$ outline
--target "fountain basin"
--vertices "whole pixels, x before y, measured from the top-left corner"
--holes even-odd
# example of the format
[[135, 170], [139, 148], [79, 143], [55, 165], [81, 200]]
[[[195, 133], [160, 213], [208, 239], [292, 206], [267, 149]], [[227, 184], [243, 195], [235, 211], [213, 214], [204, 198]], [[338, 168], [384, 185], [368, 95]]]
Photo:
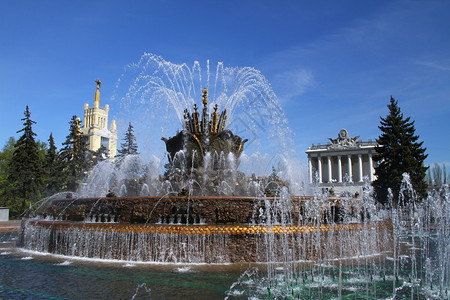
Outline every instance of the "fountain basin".
[[[341, 257], [352, 257], [368, 253], [378, 253], [389, 249], [385, 239], [391, 239], [391, 222], [375, 222], [311, 226], [283, 225], [253, 225], [245, 224], [223, 225], [173, 225], [149, 224], [93, 223], [58, 221], [25, 220], [22, 225], [21, 244], [23, 248], [49, 253], [93, 258], [132, 261], [145, 261], [171, 263], [231, 263], [254, 262], [273, 262], [289, 260], [299, 261]], [[367, 244], [367, 235], [378, 237]]]

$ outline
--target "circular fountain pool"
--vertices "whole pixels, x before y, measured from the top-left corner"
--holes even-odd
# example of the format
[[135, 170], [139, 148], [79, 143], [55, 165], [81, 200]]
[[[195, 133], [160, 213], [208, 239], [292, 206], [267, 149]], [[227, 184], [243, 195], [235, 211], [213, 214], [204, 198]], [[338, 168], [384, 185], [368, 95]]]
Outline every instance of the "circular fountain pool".
[[[368, 183], [358, 199], [345, 195], [335, 198], [313, 187], [305, 187], [299, 166], [293, 163], [290, 131], [283, 113], [270, 86], [260, 72], [251, 68], [226, 68], [218, 64], [215, 80], [210, 81], [209, 62], [206, 87], [212, 89], [214, 108], [208, 104], [207, 93], [203, 92], [202, 115], [196, 105], [189, 111], [203, 87], [201, 78], [193, 79], [201, 70], [197, 61], [191, 71], [186, 64], [177, 66], [153, 55], [145, 55], [138, 64], [131, 65], [139, 71], [122, 99], [129, 112], [146, 111], [141, 105], [164, 107], [160, 113], [152, 113], [164, 121], [159, 125], [166, 136], [169, 126], [183, 127], [173, 138], [164, 139], [169, 165], [142, 164], [138, 156], [129, 156], [117, 161], [106, 161], [96, 166], [80, 190], [81, 197], [75, 196], [60, 199], [56, 197], [42, 202], [34, 217], [23, 221], [19, 241], [21, 249], [72, 257], [93, 259], [129, 265], [140, 263], [189, 264], [188, 268], [197, 269], [196, 264], [208, 264], [208, 270], [198, 272], [210, 275], [209, 270], [220, 271], [224, 265], [245, 266], [226, 290], [220, 289], [229, 299], [304, 298], [348, 297], [353, 298], [448, 298], [450, 282], [449, 247], [450, 209], [448, 188], [432, 194], [421, 202], [413, 201], [402, 207], [380, 207], [376, 203]], [[243, 162], [253, 166], [264, 163], [253, 163], [243, 151], [244, 145], [251, 149], [256, 145], [275, 145], [279, 166], [275, 167], [271, 157], [272, 174], [255, 175], [238, 170]], [[157, 279], [151, 278], [133, 287], [167, 288], [167, 283], [159, 284]], [[155, 136], [154, 127], [147, 115], [140, 119], [149, 136]], [[162, 297], [170, 297], [184, 280], [168, 277], [174, 283]], [[249, 142], [232, 133], [231, 129], [248, 138]], [[191, 294], [198, 300], [200, 287]], [[308, 192], [314, 197], [297, 197]], [[7, 259], [4, 266], [15, 266]], [[75, 297], [69, 288], [68, 297]], [[170, 117], [169, 108], [176, 113]], [[108, 193], [111, 197], [97, 197]]]
[[[324, 208], [316, 207], [313, 216], [305, 212], [315, 199], [311, 197], [290, 197], [286, 199], [275, 197], [265, 197], [261, 199], [250, 197], [196, 197], [178, 196], [174, 197], [103, 198], [95, 199], [86, 198], [54, 200], [43, 210], [47, 215], [23, 221], [20, 243], [26, 249], [57, 254], [104, 259], [113, 259], [133, 261], [200, 263], [273, 262], [310, 260], [319, 257], [332, 259], [341, 256], [350, 257], [378, 253], [387, 250], [392, 238], [392, 227], [389, 221], [372, 221], [359, 219], [363, 214], [361, 208], [348, 205], [360, 203], [359, 199], [347, 199], [345, 205], [338, 198], [328, 199]], [[343, 210], [352, 211], [354, 222], [344, 222]]]

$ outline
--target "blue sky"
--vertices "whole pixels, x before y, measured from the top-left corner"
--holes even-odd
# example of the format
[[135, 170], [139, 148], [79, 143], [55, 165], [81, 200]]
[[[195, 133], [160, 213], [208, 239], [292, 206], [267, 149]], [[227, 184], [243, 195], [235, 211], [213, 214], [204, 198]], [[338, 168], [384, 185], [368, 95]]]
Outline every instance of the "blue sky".
[[30, 106], [32, 117], [37, 123], [34, 128], [40, 140], [45, 141], [52, 131], [59, 148], [68, 132], [68, 122], [73, 114], [82, 116], [84, 102], [92, 104], [95, 90], [94, 80], [100, 78], [102, 82], [102, 105], [109, 103], [113, 114], [118, 113], [118, 106], [111, 100], [115, 84], [127, 64], [138, 61], [143, 52], [154, 53], [171, 62], [192, 64], [196, 60], [204, 62], [208, 59], [214, 62], [222, 61], [227, 66], [250, 66], [260, 70], [270, 82], [285, 112], [294, 135], [295, 147], [301, 160], [306, 161], [305, 149], [313, 143], [326, 143], [328, 137], [336, 137], [339, 130], [346, 127], [351, 136], [359, 136], [364, 140], [376, 138], [379, 134], [379, 117], [388, 115], [387, 105], [391, 95], [398, 100], [403, 113], [415, 120], [416, 132], [427, 148], [427, 164], [442, 163], [450, 164], [449, 114], [450, 108], [450, 1], [313, 1], [189, 1], [126, 1], [1, 1], [0, 6], [0, 142], [1, 146], [23, 126], [21, 120], [26, 105]]

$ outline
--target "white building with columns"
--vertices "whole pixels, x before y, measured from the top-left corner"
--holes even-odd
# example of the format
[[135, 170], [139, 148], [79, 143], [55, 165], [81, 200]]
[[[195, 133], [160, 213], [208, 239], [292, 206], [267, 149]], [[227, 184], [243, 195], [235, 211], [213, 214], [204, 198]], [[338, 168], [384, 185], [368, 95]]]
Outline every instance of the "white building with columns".
[[377, 143], [374, 141], [358, 141], [359, 136], [350, 138], [346, 129], [341, 129], [336, 140], [329, 137], [330, 143], [323, 145], [313, 145], [305, 152], [308, 156], [309, 172], [309, 177], [310, 183], [316, 183], [318, 186], [333, 192], [338, 195], [345, 191], [355, 194], [362, 195], [365, 176], [371, 183], [374, 179], [374, 165], [373, 156]]

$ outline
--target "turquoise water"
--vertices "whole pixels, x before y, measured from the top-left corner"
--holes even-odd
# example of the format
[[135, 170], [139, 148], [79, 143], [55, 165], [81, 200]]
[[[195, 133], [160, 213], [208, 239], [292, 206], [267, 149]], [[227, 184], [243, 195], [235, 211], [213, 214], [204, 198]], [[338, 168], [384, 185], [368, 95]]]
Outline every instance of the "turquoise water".
[[239, 276], [245, 266], [207, 265], [176, 265], [144, 264], [111, 263], [79, 260], [56, 256], [25, 252], [15, 248], [8, 240], [16, 238], [16, 235], [0, 233], [0, 299], [134, 299], [177, 299], [220, 299], [225, 297], [225, 292]]
[[[87, 260], [25, 251], [15, 247], [16, 233], [0, 233], [0, 299], [225, 299], [389, 299], [450, 299], [450, 294], [446, 287], [442, 292], [434, 279], [434, 284], [427, 284], [426, 262], [421, 259], [420, 250], [417, 243], [411, 252], [411, 238], [407, 242], [401, 242], [398, 250], [402, 253], [397, 261], [398, 267], [394, 267], [391, 251], [372, 257], [365, 257], [336, 261], [330, 261], [326, 264], [308, 263], [292, 264], [287, 272], [285, 266], [272, 264], [266, 265], [234, 264], [230, 265], [189, 265], [137, 263]], [[416, 266], [411, 266], [411, 257], [407, 255], [417, 251], [415, 258]], [[435, 245], [429, 244], [429, 250], [436, 250]], [[266, 277], [268, 273], [272, 274], [271, 278]], [[267, 273], [266, 268], [273, 270]]]

